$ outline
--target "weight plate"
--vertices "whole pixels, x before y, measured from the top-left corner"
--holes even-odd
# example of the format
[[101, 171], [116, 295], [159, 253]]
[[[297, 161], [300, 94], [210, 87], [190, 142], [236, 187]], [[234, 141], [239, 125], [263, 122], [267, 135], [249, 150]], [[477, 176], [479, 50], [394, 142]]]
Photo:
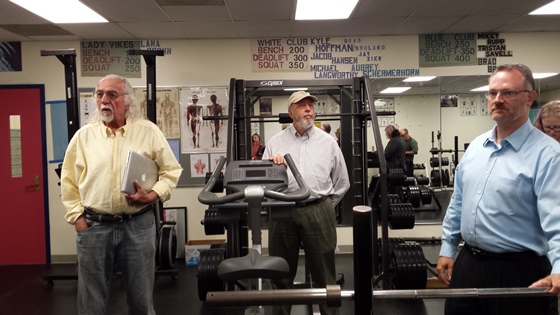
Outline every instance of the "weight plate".
[[220, 220], [219, 215], [219, 211], [216, 209], [207, 209], [205, 211], [203, 223], [204, 225], [204, 230], [206, 235], [222, 235], [225, 233], [225, 229], [224, 225]]
[[160, 236], [159, 238], [158, 251], [159, 260], [158, 258], [159, 266], [159, 270], [169, 270], [173, 268], [174, 263], [174, 259], [177, 247], [177, 243], [175, 234], [172, 226], [162, 226]]
[[206, 296], [208, 292], [215, 291], [225, 291], [225, 285], [218, 276], [218, 265], [225, 259], [225, 249], [209, 249], [201, 251], [199, 257], [198, 272], [197, 276], [198, 280], [198, 292], [200, 301], [206, 301]]

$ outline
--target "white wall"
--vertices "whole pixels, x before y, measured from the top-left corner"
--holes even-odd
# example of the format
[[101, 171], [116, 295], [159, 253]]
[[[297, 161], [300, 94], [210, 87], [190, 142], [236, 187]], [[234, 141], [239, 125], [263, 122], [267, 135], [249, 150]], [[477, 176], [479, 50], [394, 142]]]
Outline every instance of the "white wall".
[[[163, 46], [173, 48], [172, 54], [157, 58], [157, 86], [227, 86], [231, 77], [249, 80], [272, 79], [310, 79], [309, 73], [251, 73], [250, 40], [174, 40], [172, 41], [161, 41]], [[419, 143], [420, 151], [414, 162], [429, 164], [431, 141], [431, 132], [442, 131], [442, 146], [446, 149], [453, 149], [453, 136], [459, 136], [460, 150], [464, 142], [470, 142], [474, 136], [492, 127], [493, 121], [488, 117], [475, 116], [469, 117], [459, 115], [459, 108], [439, 108], [439, 95], [428, 96], [404, 96], [395, 98], [396, 122], [399, 126], [408, 128], [410, 133]], [[76, 41], [46, 41], [42, 42], [22, 42], [23, 72], [0, 72], [0, 83], [5, 84], [45, 84], [46, 100], [65, 100], [64, 66], [54, 57], [40, 57], [40, 50], [74, 48], [79, 55], [80, 42]], [[71, 255], [76, 254], [75, 241], [75, 233], [72, 226], [64, 221], [64, 210], [60, 201], [60, 190], [54, 164], [49, 166], [49, 209], [51, 249], [52, 256]], [[556, 39], [559, 34], [543, 33], [531, 33], [531, 36], [513, 35], [513, 38], [519, 37], [519, 41], [530, 39], [531, 45], [515, 47], [516, 54], [520, 58], [504, 60], [504, 62], [523, 62], [534, 68], [535, 71], [550, 71], [550, 61], [533, 57], [535, 47], [539, 47], [539, 54], [554, 56], [559, 49]], [[197, 196], [200, 188], [178, 188], [165, 206], [186, 206], [188, 210], [187, 239], [212, 238], [204, 235], [203, 226], [199, 224], [203, 218], [206, 207], [197, 202]], [[440, 225], [420, 226], [410, 231], [391, 232], [393, 236], [441, 236]], [[484, 74], [471, 67], [449, 68], [422, 69], [422, 75], [436, 74], [441, 75]], [[352, 235], [351, 228], [339, 228], [339, 245], [352, 245]], [[417, 36], [401, 36], [390, 39], [405, 48], [417, 42]], [[78, 88], [93, 88], [99, 78], [78, 77]], [[273, 114], [286, 111], [287, 98], [286, 97], [273, 100]], [[266, 124], [264, 141], [280, 130], [279, 124]], [[144, 86], [146, 81], [145, 74], [145, 65], [143, 64], [143, 78], [129, 80], [135, 86]], [[560, 93], [549, 93], [542, 98], [560, 98]], [[398, 68], [399, 58], [392, 58], [390, 67]], [[337, 122], [329, 122], [333, 127], [333, 134]], [[515, 46], [515, 40], [507, 41]], [[266, 231], [263, 237], [266, 246]], [[52, 151], [47, 158], [52, 159]], [[49, 151], [52, 146], [49, 141]], [[407, 56], [407, 63], [411, 62]]]

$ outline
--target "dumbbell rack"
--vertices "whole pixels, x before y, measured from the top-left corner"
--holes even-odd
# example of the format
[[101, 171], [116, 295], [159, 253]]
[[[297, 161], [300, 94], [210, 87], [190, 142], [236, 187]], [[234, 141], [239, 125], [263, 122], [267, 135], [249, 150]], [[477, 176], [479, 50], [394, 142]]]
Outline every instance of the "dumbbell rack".
[[[453, 186], [453, 178], [454, 168], [458, 163], [458, 136], [454, 137], [455, 146], [454, 150], [448, 149], [442, 149], [441, 142], [441, 133], [439, 130], [437, 135], [438, 143], [438, 147], [434, 147], [434, 132], [432, 132], [432, 147], [430, 151], [432, 158], [430, 158], [430, 165], [432, 169], [430, 173], [430, 178], [431, 186], [439, 188], [440, 190], [444, 190], [444, 188]], [[449, 158], [441, 156], [444, 153], [452, 153], [451, 164]], [[444, 166], [449, 166], [449, 169], [443, 169]]]

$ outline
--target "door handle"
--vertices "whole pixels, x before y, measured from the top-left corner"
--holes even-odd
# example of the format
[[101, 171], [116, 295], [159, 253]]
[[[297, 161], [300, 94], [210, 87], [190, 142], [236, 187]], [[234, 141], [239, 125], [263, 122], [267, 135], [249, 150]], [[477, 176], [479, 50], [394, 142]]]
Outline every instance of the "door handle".
[[32, 188], [36, 191], [38, 191], [40, 187], [39, 175], [36, 175], [34, 178], [34, 184], [32, 185], [26, 186], [26, 190], [32, 189]]

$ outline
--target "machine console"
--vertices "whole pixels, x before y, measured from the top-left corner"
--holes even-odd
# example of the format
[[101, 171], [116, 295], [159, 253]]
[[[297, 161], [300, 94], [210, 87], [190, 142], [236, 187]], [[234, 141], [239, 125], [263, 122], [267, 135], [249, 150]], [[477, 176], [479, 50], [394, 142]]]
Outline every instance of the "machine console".
[[278, 165], [266, 160], [242, 160], [240, 161], [232, 161], [227, 165], [224, 177], [224, 187], [231, 189], [234, 191], [241, 191], [250, 185], [261, 185], [265, 190], [278, 191], [288, 186], [288, 176], [286, 168], [284, 165]]

